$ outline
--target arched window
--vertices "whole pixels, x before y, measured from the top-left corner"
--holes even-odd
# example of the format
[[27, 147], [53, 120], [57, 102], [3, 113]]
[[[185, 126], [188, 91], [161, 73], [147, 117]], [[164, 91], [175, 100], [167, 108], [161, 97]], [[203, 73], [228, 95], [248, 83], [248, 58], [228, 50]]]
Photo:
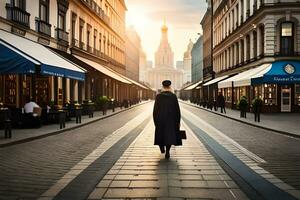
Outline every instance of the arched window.
[[282, 23], [281, 24], [280, 41], [280, 53], [283, 55], [293, 55], [294, 53], [294, 24], [291, 22], [284, 22]]

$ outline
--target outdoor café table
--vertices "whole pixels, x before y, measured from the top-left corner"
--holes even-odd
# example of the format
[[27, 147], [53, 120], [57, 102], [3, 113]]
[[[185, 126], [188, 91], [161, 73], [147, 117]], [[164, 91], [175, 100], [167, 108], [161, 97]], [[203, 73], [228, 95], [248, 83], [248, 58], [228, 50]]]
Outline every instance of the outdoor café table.
[[3, 124], [4, 124], [5, 138], [11, 138], [12, 136], [11, 131], [11, 127], [10, 112], [8, 108], [0, 108], [0, 123]]
[[66, 111], [62, 110], [51, 110], [46, 114], [49, 114], [47, 115], [53, 119], [58, 119], [59, 125], [60, 125], [60, 129], [65, 128], [66, 116]]

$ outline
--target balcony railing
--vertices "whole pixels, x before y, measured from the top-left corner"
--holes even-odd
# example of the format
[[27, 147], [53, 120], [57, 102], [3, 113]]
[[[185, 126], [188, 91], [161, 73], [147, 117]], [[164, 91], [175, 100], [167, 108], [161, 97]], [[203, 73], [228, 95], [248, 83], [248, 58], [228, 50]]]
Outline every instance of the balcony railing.
[[7, 15], [7, 19], [8, 19], [19, 24], [29, 28], [30, 24], [29, 23], [30, 15], [31, 14], [22, 9], [11, 5], [12, 4], [6, 4]]
[[81, 41], [79, 41], [79, 48], [83, 50], [87, 49], [85, 47], [85, 43]]
[[42, 33], [48, 36], [51, 36], [51, 24], [48, 23], [44, 21], [38, 20], [36, 20], [37, 31], [40, 33]]
[[80, 0], [83, 2], [96, 14], [108, 25], [111, 26], [110, 19], [105, 13], [103, 9], [99, 6], [97, 4], [94, 0]]
[[57, 28], [56, 29], [56, 37], [57, 39], [65, 42], [68, 43], [69, 41], [68, 37], [69, 33], [64, 31], [63, 29]]

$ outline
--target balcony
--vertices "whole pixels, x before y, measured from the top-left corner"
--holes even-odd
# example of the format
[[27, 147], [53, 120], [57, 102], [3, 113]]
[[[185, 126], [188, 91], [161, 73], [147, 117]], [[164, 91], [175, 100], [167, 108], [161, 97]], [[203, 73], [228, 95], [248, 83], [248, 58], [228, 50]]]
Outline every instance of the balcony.
[[88, 7], [97, 15], [108, 25], [111, 26], [110, 19], [105, 13], [103, 9], [97, 5], [97, 3], [93, 0], [80, 0]]
[[51, 24], [48, 23], [44, 21], [38, 20], [36, 20], [36, 24], [37, 30], [38, 32], [46, 35], [51, 37]]
[[7, 15], [7, 19], [8, 19], [21, 25], [28, 28], [30, 27], [29, 21], [30, 19], [30, 14], [24, 10], [22, 10], [22, 9], [9, 4], [6, 4]]
[[64, 31], [63, 29], [57, 28], [56, 29], [56, 38], [60, 41], [66, 42], [67, 43], [69, 42], [68, 37], [69, 33]]
[[81, 50], [85, 50], [85, 43], [81, 41], [79, 41], [79, 47]]

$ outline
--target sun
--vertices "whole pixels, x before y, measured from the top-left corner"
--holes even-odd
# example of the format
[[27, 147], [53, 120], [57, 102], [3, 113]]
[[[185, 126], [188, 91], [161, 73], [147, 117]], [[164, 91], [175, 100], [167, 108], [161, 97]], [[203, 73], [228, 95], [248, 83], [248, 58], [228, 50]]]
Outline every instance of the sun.
[[131, 7], [129, 11], [126, 14], [126, 25], [129, 26], [134, 26], [137, 31], [141, 32], [146, 29], [149, 24], [151, 22], [149, 18], [143, 8], [139, 7]]

